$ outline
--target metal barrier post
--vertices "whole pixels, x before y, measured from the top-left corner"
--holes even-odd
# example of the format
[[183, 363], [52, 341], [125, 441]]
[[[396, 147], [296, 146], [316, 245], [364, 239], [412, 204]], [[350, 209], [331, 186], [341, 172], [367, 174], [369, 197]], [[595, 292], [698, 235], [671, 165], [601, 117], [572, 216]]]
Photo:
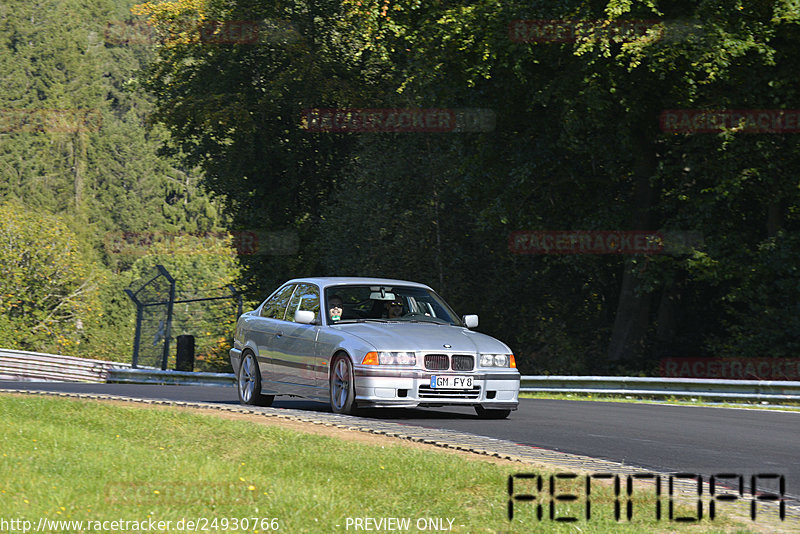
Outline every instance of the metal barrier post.
[[141, 326], [143, 314], [143, 305], [135, 296], [133, 292], [128, 289], [124, 289], [125, 293], [129, 296], [136, 306], [136, 318], [135, 335], [132, 359], [132, 368], [137, 368], [138, 364], [138, 355], [141, 336]]
[[162, 362], [161, 369], [166, 371], [168, 363], [169, 347], [169, 342], [171, 334], [171, 329], [174, 303], [175, 299], [175, 281], [163, 265], [158, 265], [156, 266], [163, 276], [169, 281], [170, 285], [166, 327], [165, 332], [165, 337], [162, 356]]

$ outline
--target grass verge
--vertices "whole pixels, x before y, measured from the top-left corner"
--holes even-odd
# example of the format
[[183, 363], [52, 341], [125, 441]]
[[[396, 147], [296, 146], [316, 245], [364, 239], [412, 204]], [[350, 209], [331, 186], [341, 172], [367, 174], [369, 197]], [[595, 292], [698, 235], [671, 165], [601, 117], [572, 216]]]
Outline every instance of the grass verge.
[[[550, 519], [549, 471], [527, 465], [474, 460], [451, 453], [403, 447], [355, 443], [266, 424], [225, 419], [188, 410], [122, 406], [102, 402], [0, 394], [0, 530], [52, 532], [304, 532], [407, 531], [446, 530], [454, 532], [643, 532], [739, 532], [762, 531], [757, 525], [724, 517], [693, 524], [672, 523], [666, 517], [666, 496], [661, 496], [663, 519], [654, 520], [656, 501], [653, 490], [635, 494], [633, 521], [614, 519], [614, 486], [605, 483], [592, 485], [590, 521], [585, 519], [586, 498], [583, 478], [558, 481], [558, 494], [577, 494], [575, 502], [557, 502], [556, 517], [577, 516], [578, 523], [563, 523]], [[524, 472], [542, 475], [543, 490], [532, 481], [516, 480], [515, 494], [535, 494], [535, 502], [515, 502], [515, 520], [508, 521], [508, 476]], [[692, 516], [694, 501], [685, 499], [674, 514]], [[537, 505], [542, 503], [543, 519], [536, 517]]]
[[754, 409], [767, 410], [800, 411], [800, 402], [786, 402], [779, 405], [762, 402], [748, 402], [712, 401], [701, 398], [666, 396], [650, 396], [590, 393], [560, 393], [538, 392], [536, 393], [520, 393], [520, 398], [528, 398], [558, 400], [596, 401], [639, 403], [643, 402], [680, 405]]

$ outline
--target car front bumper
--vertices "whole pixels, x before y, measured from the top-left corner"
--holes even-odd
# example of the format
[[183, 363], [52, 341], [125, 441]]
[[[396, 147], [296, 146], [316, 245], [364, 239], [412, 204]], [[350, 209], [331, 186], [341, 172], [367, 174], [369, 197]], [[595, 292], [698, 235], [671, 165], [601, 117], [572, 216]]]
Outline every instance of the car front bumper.
[[[464, 372], [442, 371], [426, 371], [415, 369], [393, 369], [385, 367], [365, 366], [354, 366], [356, 401], [359, 407], [403, 407], [465, 405], [470, 406], [479, 405], [488, 409], [517, 409], [520, 384], [520, 374], [515, 370], [501, 369]], [[431, 376], [473, 376], [473, 389], [431, 388]]]

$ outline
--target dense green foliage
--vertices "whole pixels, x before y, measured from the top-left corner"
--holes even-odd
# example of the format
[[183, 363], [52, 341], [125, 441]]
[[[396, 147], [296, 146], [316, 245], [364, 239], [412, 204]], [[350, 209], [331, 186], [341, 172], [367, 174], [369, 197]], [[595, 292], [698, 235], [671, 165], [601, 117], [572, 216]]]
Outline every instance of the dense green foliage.
[[[122, 290], [137, 280], [141, 264], [152, 264], [155, 258], [170, 266], [168, 259], [141, 245], [148, 235], [173, 236], [223, 230], [217, 201], [200, 186], [200, 171], [187, 167], [176, 158], [159, 155], [159, 149], [169, 144], [165, 129], [147, 124], [152, 99], [136, 88], [135, 76], [152, 55], [153, 44], [131, 23], [130, 1], [103, 0], [88, 4], [75, 1], [5, 2], [0, 8], [0, 68], [4, 81], [0, 94], [0, 208], [2, 212], [4, 295], [0, 312], [0, 346], [118, 360], [130, 360], [135, 308]], [[182, 254], [198, 265], [198, 272], [181, 272], [183, 285], [201, 276], [200, 270], [215, 269], [214, 278], [234, 283], [236, 268], [220, 268], [219, 261], [205, 249], [209, 241], [196, 244], [204, 254], [194, 254], [183, 243], [170, 256], [179, 264]], [[119, 250], [118, 243], [123, 235], [135, 236], [133, 255]], [[114, 28], [128, 30], [120, 37], [113, 33]], [[212, 239], [222, 247], [224, 239]]]
[[[104, 232], [149, 229], [191, 232], [227, 227], [297, 231], [301, 244], [297, 254], [241, 256], [240, 280], [256, 300], [288, 277], [325, 274], [390, 276], [430, 282], [462, 313], [479, 313], [482, 329], [509, 342], [524, 372], [652, 372], [664, 356], [791, 356], [800, 339], [797, 228], [800, 199], [796, 171], [800, 150], [798, 133], [749, 133], [735, 126], [715, 133], [669, 133], [659, 127], [660, 112], [673, 109], [799, 109], [800, 5], [792, 1], [746, 3], [735, 0], [687, 2], [617, 0], [577, 2], [367, 0], [274, 2], [178, 0], [137, 6], [163, 40], [153, 49], [99, 44], [86, 29], [103, 17], [126, 18], [122, 6], [71, 8], [93, 17], [59, 18], [3, 17], [0, 36], [11, 53], [0, 58], [7, 72], [40, 72], [26, 84], [21, 73], [0, 95], [1, 108], [37, 105], [101, 109], [104, 124], [98, 132], [2, 134], [0, 193], [60, 214], [92, 251], [104, 251], [97, 237]], [[311, 108], [476, 108], [492, 110], [497, 120], [492, 129], [438, 133], [314, 133], [303, 128], [303, 110]], [[652, 256], [588, 255], [517, 255], [508, 250], [509, 233], [519, 230], [661, 230], [701, 236], [675, 252]], [[512, 20], [648, 21], [647, 29], [632, 35], [592, 31], [560, 42], [523, 42]], [[255, 21], [260, 29], [257, 42], [209, 41], [196, 28], [199, 21]], [[104, 268], [125, 273], [132, 262], [98, 253]], [[32, 31], [59, 37], [45, 46], [25, 45]], [[143, 128], [152, 102], [152, 129]]]
[[0, 345], [7, 346], [21, 340], [24, 346], [39, 346], [43, 344], [59, 351], [70, 351], [70, 345], [79, 345], [84, 325], [82, 319], [92, 314], [92, 302], [90, 297], [95, 282], [75, 236], [62, 221], [51, 215], [39, 216], [34, 213], [27, 213], [21, 204], [13, 202], [0, 206]]
[[[799, 199], [792, 169], [799, 153], [796, 134], [746, 134], [732, 129], [714, 134], [673, 134], [659, 130], [659, 113], [669, 109], [797, 109], [798, 11], [796, 3], [742, 4], [735, 2], [442, 2], [351, 0], [340, 2], [236, 3], [183, 1], [152, 5], [144, 9], [164, 29], [181, 19], [264, 20], [293, 30], [291, 38], [211, 48], [198, 41], [176, 41], [162, 49], [146, 79], [156, 98], [157, 115], [207, 173], [211, 188], [226, 195], [237, 216], [251, 221], [250, 199], [269, 199], [257, 204], [259, 217], [296, 225], [304, 238], [299, 263], [248, 266], [265, 290], [289, 275], [312, 273], [385, 275], [421, 279], [438, 287], [460, 310], [480, 312], [485, 329], [510, 341], [525, 369], [540, 371], [651, 371], [660, 356], [789, 354], [800, 335], [793, 314], [798, 295], [792, 257], [798, 251], [791, 236]], [[495, 131], [471, 133], [311, 133], [301, 127], [302, 110], [311, 107], [489, 108], [497, 114]], [[525, 230], [670, 230], [703, 236], [676, 253], [657, 256], [514, 256], [506, 246], [510, 231]], [[518, 19], [603, 20], [629, 19], [661, 22], [634, 36], [592, 32], [572, 42], [521, 42], [510, 37], [510, 22]]]

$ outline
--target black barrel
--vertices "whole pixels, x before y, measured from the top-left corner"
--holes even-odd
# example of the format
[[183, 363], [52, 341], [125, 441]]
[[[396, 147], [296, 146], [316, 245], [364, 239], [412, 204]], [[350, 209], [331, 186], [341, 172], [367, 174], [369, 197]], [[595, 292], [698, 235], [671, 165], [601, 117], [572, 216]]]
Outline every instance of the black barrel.
[[176, 370], [192, 372], [194, 367], [195, 353], [195, 338], [191, 335], [178, 335], [177, 340]]

